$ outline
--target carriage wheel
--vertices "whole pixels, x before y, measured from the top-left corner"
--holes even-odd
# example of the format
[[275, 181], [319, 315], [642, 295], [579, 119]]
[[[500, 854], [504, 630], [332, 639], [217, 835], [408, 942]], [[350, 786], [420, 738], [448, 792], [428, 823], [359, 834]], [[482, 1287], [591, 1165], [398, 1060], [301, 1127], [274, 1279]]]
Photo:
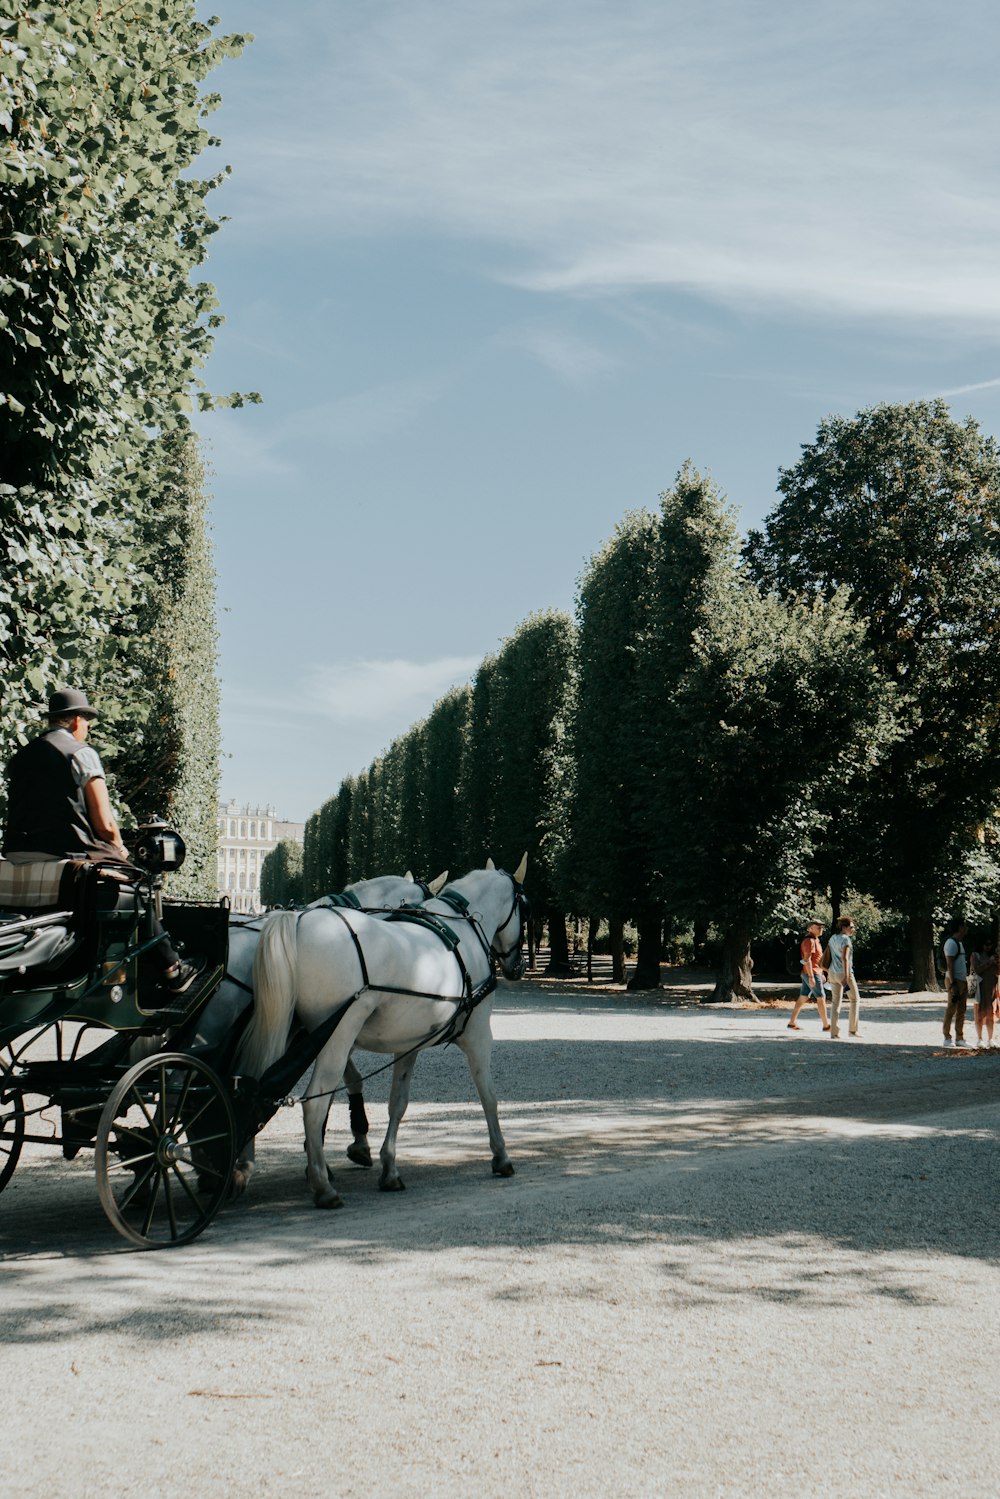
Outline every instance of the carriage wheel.
[[94, 1147], [98, 1192], [106, 1214], [120, 1234], [142, 1248], [156, 1248], [189, 1243], [205, 1229], [229, 1192], [236, 1150], [236, 1127], [230, 1099], [216, 1074], [200, 1060], [180, 1053], [160, 1053], [135, 1065], [117, 1083], [102, 1112]]
[[10, 1082], [9, 1076], [10, 1048], [4, 1048], [0, 1055], [0, 1192], [5, 1187], [13, 1174], [18, 1162], [22, 1147], [25, 1130], [25, 1111], [23, 1097], [20, 1088]]

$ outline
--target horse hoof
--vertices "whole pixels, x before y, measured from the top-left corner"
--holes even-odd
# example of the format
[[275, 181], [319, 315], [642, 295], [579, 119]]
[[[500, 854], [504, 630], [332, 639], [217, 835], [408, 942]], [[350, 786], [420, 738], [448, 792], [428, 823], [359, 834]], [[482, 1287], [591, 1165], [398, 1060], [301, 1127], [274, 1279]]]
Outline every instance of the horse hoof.
[[334, 1191], [324, 1193], [319, 1193], [315, 1195], [314, 1201], [317, 1208], [328, 1209], [336, 1209], [344, 1207], [344, 1202], [340, 1195]]
[[492, 1171], [495, 1176], [506, 1178], [512, 1177], [515, 1173], [515, 1168], [512, 1162], [508, 1160], [502, 1162], [494, 1161], [492, 1165]]
[[349, 1160], [362, 1167], [370, 1168], [373, 1162], [370, 1148], [367, 1144], [363, 1145], [353, 1142], [347, 1148], [346, 1153]]
[[405, 1190], [405, 1185], [402, 1179], [398, 1176], [391, 1179], [381, 1179], [379, 1183], [379, 1190], [385, 1192], [399, 1192]]
[[241, 1197], [246, 1190], [250, 1179], [250, 1173], [237, 1167], [234, 1171], [230, 1182], [229, 1195], [230, 1201]]

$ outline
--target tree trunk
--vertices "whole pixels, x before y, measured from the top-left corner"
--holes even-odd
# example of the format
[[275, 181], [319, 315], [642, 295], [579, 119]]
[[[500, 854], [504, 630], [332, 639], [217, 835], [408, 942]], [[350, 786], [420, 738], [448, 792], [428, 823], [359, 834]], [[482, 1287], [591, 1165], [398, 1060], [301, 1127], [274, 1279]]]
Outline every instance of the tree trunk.
[[588, 918], [587, 949], [587, 983], [593, 982], [593, 959], [594, 945], [598, 931], [600, 918], [592, 915]]
[[622, 918], [612, 917], [609, 921], [609, 942], [612, 960], [612, 982], [624, 984], [626, 976], [623, 940], [624, 936], [624, 922]]
[[835, 931], [837, 922], [842, 914], [843, 894], [843, 888], [839, 881], [831, 883], [830, 894], [831, 908], [832, 912], [831, 919], [831, 927]]
[[661, 959], [663, 922], [661, 912], [656, 908], [647, 908], [639, 913], [638, 924], [638, 943], [636, 965], [627, 986], [629, 991], [659, 989], [661, 981]]
[[698, 965], [704, 956], [704, 950], [708, 941], [709, 929], [709, 922], [702, 920], [696, 920], [693, 926], [693, 956], [695, 964]]
[[750, 953], [750, 932], [746, 925], [741, 924], [728, 929], [724, 932], [722, 954], [714, 991], [709, 997], [711, 1003], [729, 1003], [735, 998], [754, 998], [752, 983], [752, 961]]
[[554, 907], [548, 907], [546, 914], [549, 936], [550, 957], [545, 972], [549, 977], [567, 977], [571, 975], [572, 969], [569, 959], [569, 952], [565, 913], [561, 910]]
[[940, 986], [934, 963], [934, 945], [933, 922], [930, 914], [912, 915], [909, 923], [911, 954], [911, 972], [909, 992], [939, 992]]

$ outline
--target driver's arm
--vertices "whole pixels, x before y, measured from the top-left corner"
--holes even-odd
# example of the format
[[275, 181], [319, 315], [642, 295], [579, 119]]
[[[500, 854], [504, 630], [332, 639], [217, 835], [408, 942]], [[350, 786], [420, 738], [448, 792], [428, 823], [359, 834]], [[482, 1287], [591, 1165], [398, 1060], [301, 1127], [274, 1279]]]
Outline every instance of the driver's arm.
[[89, 819], [96, 835], [103, 841], [110, 843], [123, 857], [127, 857], [127, 851], [123, 843], [115, 815], [111, 807], [105, 780], [101, 777], [95, 776], [86, 782], [83, 789]]

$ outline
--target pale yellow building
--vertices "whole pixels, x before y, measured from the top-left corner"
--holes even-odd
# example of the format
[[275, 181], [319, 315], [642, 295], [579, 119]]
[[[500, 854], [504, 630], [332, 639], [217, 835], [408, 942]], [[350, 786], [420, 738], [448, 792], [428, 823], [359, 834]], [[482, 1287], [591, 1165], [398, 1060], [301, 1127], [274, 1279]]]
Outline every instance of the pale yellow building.
[[232, 910], [255, 915], [263, 909], [260, 899], [260, 871], [265, 857], [281, 840], [290, 839], [302, 843], [304, 834], [304, 824], [277, 819], [273, 807], [241, 805], [233, 799], [225, 804], [220, 804], [218, 818], [218, 895], [228, 897]]

